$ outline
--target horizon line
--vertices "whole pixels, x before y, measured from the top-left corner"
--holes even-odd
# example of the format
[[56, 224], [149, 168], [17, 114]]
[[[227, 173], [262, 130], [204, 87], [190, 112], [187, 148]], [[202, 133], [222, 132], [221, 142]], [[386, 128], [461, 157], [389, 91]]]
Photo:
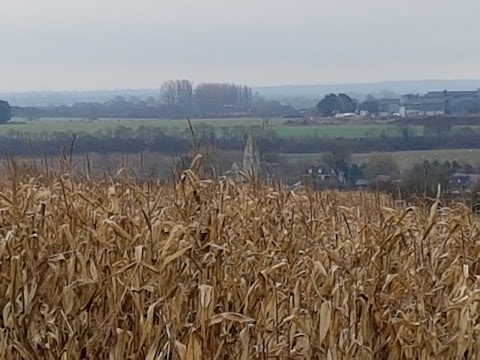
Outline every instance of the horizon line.
[[[450, 78], [446, 79], [432, 78], [428, 79], [414, 80], [383, 80], [375, 81], [353, 82], [311, 83], [283, 83], [267, 85], [251, 85], [232, 82], [226, 82], [212, 81], [212, 83], [233, 83], [239, 85], [247, 86], [253, 89], [267, 88], [294, 87], [337, 86], [348, 86], [371, 85], [377, 85], [387, 83], [412, 83], [431, 82], [476, 81], [480, 81], [480, 79], [470, 78]], [[77, 89], [73, 88], [67, 89], [50, 89], [10, 90], [0, 90], [0, 94], [4, 95], [7, 94], [43, 93], [77, 93], [100, 92], [106, 92], [110, 91], [114, 92], [127, 91], [154, 91], [162, 89], [160, 84], [159, 87], [152, 87], [134, 88], [130, 87], [118, 88], [107, 88]], [[209, 83], [209, 81], [201, 81], [197, 84], [205, 83]], [[195, 84], [195, 82], [188, 80], [193, 84]]]

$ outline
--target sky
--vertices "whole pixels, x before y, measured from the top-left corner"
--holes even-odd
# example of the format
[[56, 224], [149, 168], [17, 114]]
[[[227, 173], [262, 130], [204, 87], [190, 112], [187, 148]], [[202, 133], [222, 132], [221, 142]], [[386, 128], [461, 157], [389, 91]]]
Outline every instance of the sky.
[[195, 83], [206, 82], [233, 82], [254, 86], [292, 84], [325, 84], [370, 82], [394, 80], [453, 79], [480, 79], [480, 49], [478, 45], [480, 30], [480, 0], [159, 0], [3, 0], [0, 9], [0, 91], [53, 90], [136, 89], [159, 88], [164, 81], [172, 79], [188, 79]]

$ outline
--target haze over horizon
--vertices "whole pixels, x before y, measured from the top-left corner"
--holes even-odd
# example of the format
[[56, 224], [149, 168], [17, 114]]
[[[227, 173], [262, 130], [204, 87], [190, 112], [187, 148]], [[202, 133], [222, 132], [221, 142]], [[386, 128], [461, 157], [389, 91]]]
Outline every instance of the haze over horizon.
[[165, 80], [183, 78], [196, 82], [233, 82], [255, 86], [307, 84], [345, 84], [403, 80], [444, 79], [480, 79], [480, 50], [474, 42], [480, 3], [475, 0], [433, 0], [390, 2], [375, 0], [337, 2], [308, 0], [281, 3], [273, 0], [224, 2], [219, 0], [196, 1], [192, 0], [168, 1], [138, 0], [134, 3], [127, 0], [72, 0], [68, 2], [57, 0], [18, 0], [2, 4], [2, 21], [0, 25], [0, 42], [4, 50], [0, 59], [0, 91], [128, 89], [158, 88]]

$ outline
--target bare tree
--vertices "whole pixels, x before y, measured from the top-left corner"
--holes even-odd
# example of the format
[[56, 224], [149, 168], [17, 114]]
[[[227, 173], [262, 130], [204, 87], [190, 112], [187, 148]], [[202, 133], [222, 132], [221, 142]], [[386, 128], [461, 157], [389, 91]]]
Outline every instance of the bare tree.
[[178, 115], [184, 115], [188, 114], [192, 111], [193, 97], [193, 88], [191, 83], [187, 80], [177, 80], [175, 81], [168, 81], [163, 84], [161, 88], [162, 102], [167, 106], [168, 110]]
[[372, 180], [377, 179], [380, 175], [389, 176], [396, 176], [400, 175], [400, 171], [399, 167], [397, 163], [391, 154], [385, 153], [373, 153], [368, 157], [366, 165], [366, 175], [367, 179]]
[[330, 152], [323, 156], [323, 161], [334, 171], [337, 178], [348, 178], [348, 176], [351, 154], [350, 150], [342, 143], [336, 143], [331, 147]]

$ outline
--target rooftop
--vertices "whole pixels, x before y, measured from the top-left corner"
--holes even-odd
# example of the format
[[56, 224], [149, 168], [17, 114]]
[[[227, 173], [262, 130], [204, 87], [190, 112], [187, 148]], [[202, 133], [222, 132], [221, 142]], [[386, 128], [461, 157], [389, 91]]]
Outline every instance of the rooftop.
[[360, 179], [355, 182], [355, 186], [366, 186], [368, 185], [368, 181], [365, 179]]
[[430, 98], [435, 98], [454, 97], [476, 97], [480, 96], [480, 90], [472, 91], [449, 91], [445, 90], [443, 91], [438, 91], [428, 92], [425, 96], [425, 97]]

